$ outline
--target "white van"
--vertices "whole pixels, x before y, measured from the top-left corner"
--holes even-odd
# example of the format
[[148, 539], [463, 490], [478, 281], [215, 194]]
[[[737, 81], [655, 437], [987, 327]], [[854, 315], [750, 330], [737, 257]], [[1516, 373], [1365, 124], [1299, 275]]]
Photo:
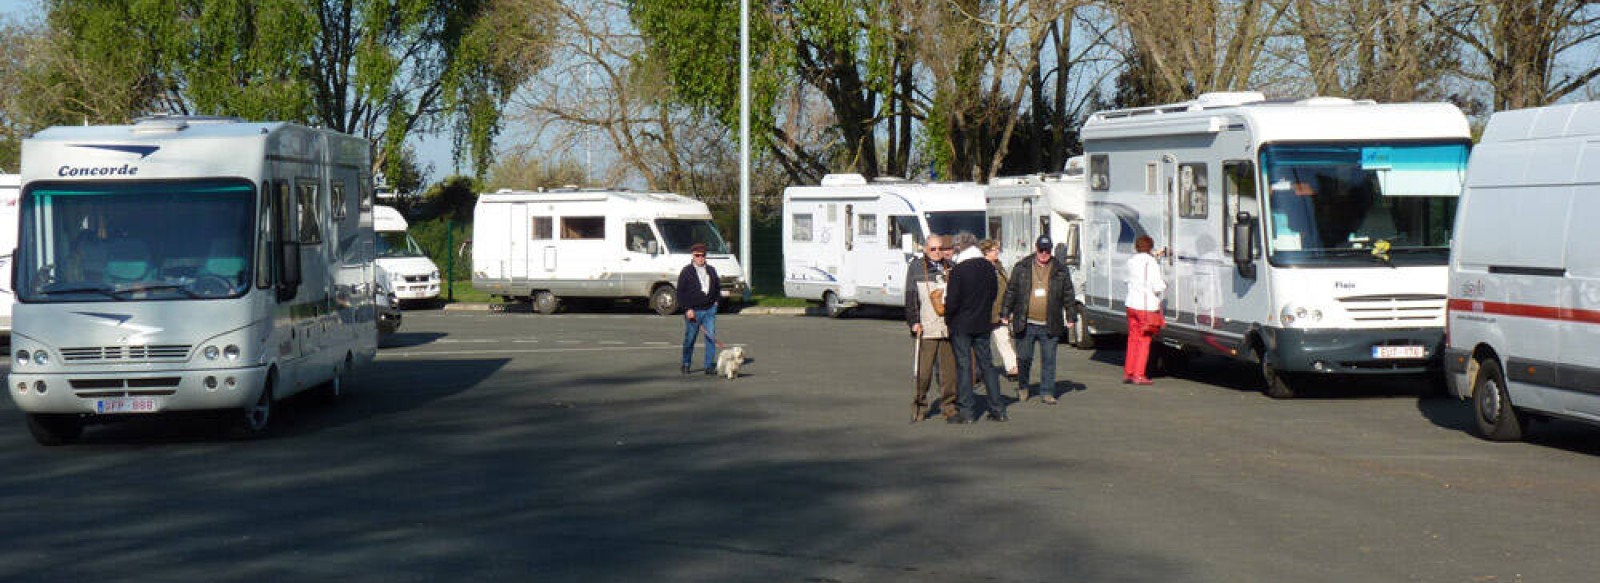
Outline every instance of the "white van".
[[160, 117], [124, 126], [65, 126], [46, 129], [23, 142], [12, 351], [7, 393], [26, 415], [31, 433], [43, 445], [76, 440], [86, 423], [175, 411], [226, 410], [237, 435], [254, 436], [267, 429], [276, 401], [315, 387], [327, 398], [338, 396], [352, 372], [375, 358], [378, 326], [374, 293], [370, 143], [342, 133], [285, 123], [248, 123], [230, 119]]
[[675, 287], [680, 270], [691, 262], [690, 249], [696, 242], [708, 245], [708, 261], [719, 273], [724, 300], [743, 301], [749, 287], [740, 265], [714, 223], [708, 207], [702, 202], [672, 193], [570, 188], [534, 191], [503, 190], [478, 196], [474, 212], [472, 247], [474, 289], [502, 297], [531, 300], [536, 311], [547, 314], [560, 310], [562, 297], [647, 299], [650, 308], [665, 316], [678, 310]]
[[440, 270], [428, 257], [421, 247], [407, 232], [408, 223], [394, 207], [375, 205], [373, 209], [376, 240], [376, 262], [388, 279], [390, 289], [400, 302], [424, 302], [437, 299], [441, 288]]
[[9, 336], [11, 328], [11, 317], [15, 296], [10, 279], [12, 255], [17, 244], [17, 207], [20, 189], [20, 174], [0, 174], [0, 333]]
[[1473, 154], [1455, 228], [1449, 279], [1449, 323], [1446, 354], [1446, 378], [1453, 394], [1472, 401], [1477, 430], [1489, 440], [1520, 440], [1530, 416], [1556, 416], [1600, 424], [1600, 293], [1600, 155], [1600, 101], [1497, 113], [1491, 118]]
[[1147, 235], [1171, 252], [1160, 260], [1167, 282], [1164, 329], [1156, 339], [1174, 364], [1190, 353], [1218, 354], [1258, 365], [1267, 395], [1276, 398], [1294, 397], [1297, 377], [1316, 375], [1436, 375], [1441, 366], [1449, 237], [1471, 143], [1468, 121], [1456, 107], [1446, 103], [1388, 104], [1333, 98], [1267, 102], [1260, 93], [1205, 94], [1190, 102], [1092, 114], [1081, 132], [1088, 161], [1089, 229], [1084, 239], [1085, 311], [1095, 329], [1125, 332], [1126, 265], [1138, 236]]
[[821, 301], [829, 315], [837, 318], [853, 307], [864, 304], [904, 307], [904, 278], [910, 259], [919, 253], [926, 234], [985, 233], [984, 188], [974, 183], [920, 183], [896, 181], [868, 181], [858, 174], [827, 175], [818, 186], [791, 186], [784, 190], [783, 226], [784, 290], [788, 297]]
[[[1082, 301], [1085, 281], [1084, 272], [1080, 265], [1081, 251], [1080, 241], [1086, 225], [1087, 211], [1087, 188], [1083, 173], [1083, 159], [1080, 155], [1069, 160], [1064, 173], [995, 178], [986, 189], [988, 237], [1001, 243], [1001, 262], [1008, 270], [1023, 258], [1033, 256], [1034, 242], [1040, 235], [1048, 235], [1056, 242], [1054, 253], [1057, 260], [1069, 265], [1078, 301]], [[1080, 318], [1067, 332], [1067, 341], [1077, 347], [1087, 349], [1093, 347], [1093, 336], [1085, 318]]]

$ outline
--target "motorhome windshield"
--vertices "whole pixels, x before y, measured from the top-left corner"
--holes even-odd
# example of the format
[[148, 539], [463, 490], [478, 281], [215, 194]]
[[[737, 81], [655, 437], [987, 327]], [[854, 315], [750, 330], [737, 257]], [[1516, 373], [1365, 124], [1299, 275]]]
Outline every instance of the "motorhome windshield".
[[386, 258], [421, 257], [425, 255], [418, 243], [405, 231], [385, 231], [377, 233], [377, 257]]
[[705, 243], [709, 254], [729, 254], [730, 250], [712, 221], [707, 219], [656, 219], [656, 226], [664, 240], [669, 253], [687, 253], [695, 243]]
[[946, 211], [942, 212], [927, 212], [926, 216], [931, 234], [952, 235], [965, 232], [981, 237], [985, 235], [987, 226], [984, 211]]
[[1393, 265], [1442, 265], [1447, 261], [1452, 222], [1468, 158], [1468, 146], [1463, 143], [1373, 143], [1349, 144], [1285, 144], [1263, 147], [1261, 157], [1268, 197], [1265, 221], [1269, 261], [1276, 265], [1367, 266], [1375, 263]]
[[250, 183], [236, 180], [207, 180], [203, 181], [47, 184], [29, 189], [21, 198], [17, 293], [22, 301], [35, 303], [234, 298], [248, 291], [252, 270], [254, 188]]

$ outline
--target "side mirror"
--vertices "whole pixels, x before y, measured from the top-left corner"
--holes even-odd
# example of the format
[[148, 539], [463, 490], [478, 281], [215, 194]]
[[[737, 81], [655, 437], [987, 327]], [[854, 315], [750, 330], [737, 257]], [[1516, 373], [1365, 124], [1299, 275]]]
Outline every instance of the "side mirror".
[[1245, 212], [1239, 212], [1236, 217], [1236, 221], [1233, 226], [1233, 260], [1240, 275], [1247, 278], [1255, 278], [1255, 266], [1253, 262], [1256, 242], [1256, 222], [1250, 214]]
[[913, 255], [916, 253], [917, 249], [914, 236], [910, 233], [902, 233], [900, 241], [900, 249], [904, 254]]
[[646, 241], [645, 248], [647, 253], [651, 255], [657, 255], [659, 252], [659, 247], [658, 242], [654, 240]]

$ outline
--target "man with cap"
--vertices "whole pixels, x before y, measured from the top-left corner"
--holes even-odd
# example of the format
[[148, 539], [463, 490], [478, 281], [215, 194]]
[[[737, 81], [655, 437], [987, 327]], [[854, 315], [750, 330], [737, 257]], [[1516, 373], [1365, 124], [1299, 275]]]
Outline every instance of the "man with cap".
[[685, 332], [682, 348], [681, 371], [685, 374], [690, 373], [690, 363], [696, 339], [700, 331], [704, 330], [705, 342], [704, 371], [706, 375], [714, 375], [716, 354], [715, 337], [715, 318], [721, 294], [719, 277], [715, 269], [707, 261], [707, 245], [697, 242], [691, 248], [692, 261], [680, 271], [676, 291], [677, 304], [685, 309]]
[[1040, 236], [1035, 242], [1035, 254], [1023, 258], [1014, 266], [1002, 303], [1002, 323], [1008, 325], [1017, 342], [1019, 400], [1026, 400], [1029, 374], [1033, 358], [1033, 346], [1038, 345], [1041, 363], [1040, 382], [1034, 393], [1045, 404], [1056, 404], [1055, 385], [1057, 346], [1069, 320], [1069, 311], [1075, 304], [1075, 293], [1068, 267], [1052, 255], [1052, 240], [1047, 236]]

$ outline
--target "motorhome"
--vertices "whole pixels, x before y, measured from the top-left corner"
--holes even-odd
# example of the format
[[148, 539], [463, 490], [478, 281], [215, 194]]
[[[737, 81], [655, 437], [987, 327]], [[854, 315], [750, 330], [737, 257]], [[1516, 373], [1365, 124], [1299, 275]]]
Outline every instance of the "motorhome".
[[24, 413], [35, 440], [47, 445], [74, 441], [90, 422], [179, 411], [218, 410], [237, 437], [258, 436], [269, 427], [275, 401], [315, 387], [328, 398], [339, 395], [353, 371], [374, 359], [376, 351], [370, 148], [368, 141], [331, 131], [284, 123], [248, 123], [226, 118], [160, 117], [120, 126], [54, 127], [24, 140], [11, 364], [6, 391]]
[[1600, 353], [1594, 349], [1600, 337], [1600, 243], [1600, 133], [1600, 103], [1592, 102], [1497, 113], [1490, 119], [1471, 158], [1456, 222], [1449, 271], [1449, 321], [1445, 362], [1446, 376], [1452, 394], [1472, 401], [1476, 431], [1489, 440], [1521, 439], [1532, 417], [1563, 417], [1600, 425]]
[[680, 270], [691, 262], [690, 248], [698, 242], [708, 246], [708, 261], [719, 274], [724, 300], [743, 301], [749, 287], [740, 265], [714, 223], [705, 203], [673, 193], [565, 188], [534, 191], [505, 190], [480, 195], [475, 206], [472, 241], [473, 287], [488, 294], [529, 301], [538, 313], [551, 314], [561, 309], [563, 298], [642, 298], [657, 314], [668, 315], [678, 310], [675, 287]]
[[1157, 339], [1173, 363], [1192, 353], [1222, 354], [1258, 365], [1267, 395], [1286, 399], [1308, 375], [1434, 374], [1441, 365], [1449, 237], [1470, 147], [1468, 120], [1450, 104], [1388, 104], [1332, 98], [1268, 101], [1259, 93], [1225, 93], [1177, 104], [1094, 113], [1083, 126], [1090, 215], [1084, 246], [1086, 312], [1094, 328], [1125, 333], [1126, 266], [1137, 236], [1147, 235], [1168, 252], [1160, 259], [1168, 285], [1164, 299], [1166, 326]]
[[782, 232], [784, 263], [784, 292], [789, 297], [820, 301], [829, 315], [837, 318], [852, 308], [865, 304], [904, 307], [904, 278], [910, 259], [919, 253], [927, 233], [950, 235], [965, 231], [981, 237], [985, 231], [984, 188], [974, 183], [923, 183], [899, 181], [868, 181], [859, 174], [827, 175], [818, 186], [791, 186], [784, 190]]
[[[1086, 228], [1087, 210], [1087, 189], [1083, 174], [1083, 159], [1080, 155], [1069, 160], [1063, 173], [996, 178], [991, 181], [985, 190], [988, 236], [1001, 244], [1001, 261], [1008, 269], [1022, 259], [1033, 255], [1034, 243], [1039, 236], [1050, 236], [1055, 242], [1054, 257], [1069, 266], [1078, 302], [1082, 301], [1085, 279], [1081, 263], [1081, 237]], [[1094, 337], [1086, 319], [1080, 318], [1068, 329], [1066, 341], [1081, 348], [1094, 348]]]
[[408, 232], [408, 223], [398, 210], [389, 206], [375, 205], [373, 209], [376, 240], [376, 262], [382, 275], [387, 276], [390, 290], [399, 301], [417, 303], [437, 300], [441, 287], [441, 277], [440, 270]]
[[15, 298], [10, 279], [12, 255], [16, 246], [17, 208], [20, 189], [20, 174], [0, 174], [0, 334], [10, 335], [12, 308]]

